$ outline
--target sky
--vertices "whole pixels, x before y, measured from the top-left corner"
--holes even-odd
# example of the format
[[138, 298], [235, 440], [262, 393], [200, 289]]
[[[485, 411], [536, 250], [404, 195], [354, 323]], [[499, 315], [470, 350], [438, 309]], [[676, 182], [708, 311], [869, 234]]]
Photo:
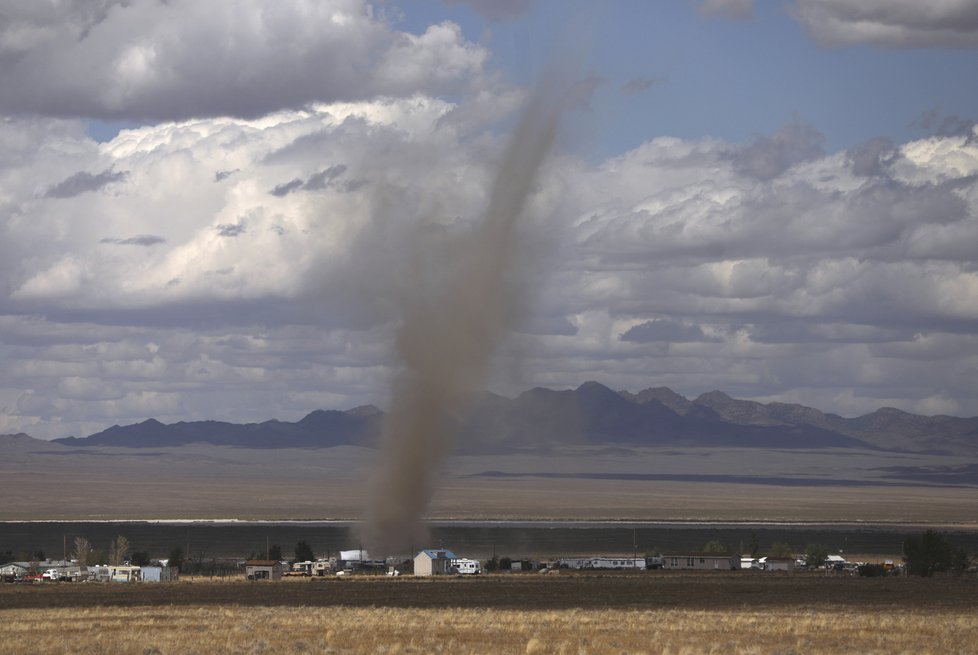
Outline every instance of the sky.
[[852, 417], [886, 406], [923, 414], [978, 416], [978, 0], [722, 0], [590, 2], [546, 0], [211, 0], [0, 0], [0, 433], [24, 432], [39, 438], [79, 436], [142, 420], [297, 420], [311, 411], [387, 403], [397, 369], [395, 338], [419, 261], [436, 268], [439, 251], [419, 245], [473, 225], [485, 210], [495, 173], [524, 101], [557, 62], [574, 61], [555, 149], [540, 170], [519, 224], [518, 256], [508, 274], [520, 291], [514, 326], [493, 358], [488, 389], [511, 397], [531, 387], [573, 388], [589, 380], [632, 391], [665, 385], [691, 398], [717, 388], [739, 398], [799, 403]]

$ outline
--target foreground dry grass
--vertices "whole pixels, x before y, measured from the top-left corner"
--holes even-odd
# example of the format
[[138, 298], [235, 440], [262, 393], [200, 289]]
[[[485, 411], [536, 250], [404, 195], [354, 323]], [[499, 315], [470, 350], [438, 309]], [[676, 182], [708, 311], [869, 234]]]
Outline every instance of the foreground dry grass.
[[0, 610], [0, 651], [7, 653], [134, 653], [154, 655], [177, 653], [542, 653], [668, 653], [674, 655], [708, 653], [738, 654], [903, 653], [974, 653], [978, 647], [978, 620], [973, 610], [930, 612], [920, 610], [839, 612], [817, 609], [695, 611], [691, 610], [477, 610], [390, 608], [173, 607], [79, 608], [40, 612], [36, 610]]
[[155, 585], [89, 584], [0, 585], [0, 653], [118, 654], [167, 655], [190, 653], [371, 653], [564, 653], [667, 653], [671, 655], [709, 653], [740, 655], [856, 653], [978, 653], [978, 581], [973, 578], [857, 578], [811, 574], [659, 572], [578, 573], [554, 575], [491, 575], [474, 578], [389, 578], [377, 576], [265, 583], [202, 581]]

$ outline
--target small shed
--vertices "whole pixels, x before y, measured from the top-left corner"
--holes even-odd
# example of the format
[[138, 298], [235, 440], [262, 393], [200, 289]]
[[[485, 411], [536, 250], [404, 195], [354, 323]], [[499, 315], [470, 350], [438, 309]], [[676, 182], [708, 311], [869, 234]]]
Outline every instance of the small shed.
[[280, 561], [272, 560], [249, 560], [245, 562], [246, 576], [247, 580], [280, 580], [283, 572], [283, 568]]
[[539, 562], [534, 561], [532, 560], [525, 559], [521, 560], [512, 560], [511, 563], [510, 570], [515, 572], [536, 571], [541, 568]]
[[173, 582], [178, 580], [180, 570], [176, 567], [150, 566], [146, 566], [142, 568], [142, 582]]
[[426, 549], [419, 552], [414, 559], [414, 576], [426, 576], [447, 574], [452, 572], [452, 560], [458, 559], [456, 555], [451, 551], [443, 549]]
[[795, 568], [795, 560], [791, 557], [775, 557], [767, 556], [765, 563], [765, 570], [770, 571], [793, 571]]

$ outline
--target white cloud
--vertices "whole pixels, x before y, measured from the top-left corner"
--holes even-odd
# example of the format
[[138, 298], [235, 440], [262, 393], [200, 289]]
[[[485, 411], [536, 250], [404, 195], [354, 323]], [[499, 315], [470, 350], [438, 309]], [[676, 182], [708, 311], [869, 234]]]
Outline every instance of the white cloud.
[[737, 172], [764, 180], [769, 180], [779, 175], [791, 167], [804, 161], [813, 159], [823, 154], [821, 149], [822, 135], [811, 126], [796, 120], [783, 126], [771, 135], [763, 135], [756, 137], [750, 145], [734, 148], [728, 156], [733, 160]]
[[[515, 102], [477, 94], [458, 105], [423, 96], [315, 106], [249, 119], [198, 119], [127, 130], [103, 145], [86, 138], [81, 123], [24, 117], [0, 122], [0, 208], [0, 348], [5, 374], [0, 426], [48, 437], [90, 433], [109, 425], [146, 419], [294, 420], [324, 405], [341, 408], [386, 400], [399, 289], [419, 254], [414, 245], [425, 236], [462, 228], [483, 210], [502, 141], [479, 119]], [[978, 291], [974, 265], [978, 244], [978, 142], [963, 136], [948, 136], [825, 155], [810, 150], [761, 176], [744, 170], [739, 148], [718, 140], [656, 139], [594, 167], [568, 156], [554, 157], [538, 182], [519, 246], [529, 255], [514, 274], [531, 283], [521, 332], [512, 335], [494, 369], [495, 390], [511, 394], [534, 385], [576, 386], [589, 378], [632, 390], [665, 384], [691, 396], [716, 387], [741, 396], [802, 402], [847, 414], [884, 405], [978, 414], [974, 384]], [[46, 192], [80, 172], [127, 171], [126, 177], [63, 198]], [[302, 183], [284, 195], [271, 192], [294, 179]], [[855, 167], [856, 154], [871, 163]]]
[[[306, 398], [330, 398], [341, 406], [383, 401], [389, 376], [389, 351], [398, 287], [412, 255], [407, 246], [423, 224], [455, 229], [482, 211], [491, 162], [496, 158], [501, 140], [483, 132], [471, 143], [461, 143], [483, 111], [474, 107], [464, 123], [443, 120], [458, 108], [438, 99], [416, 97], [329, 105], [276, 113], [254, 120], [220, 118], [171, 123], [125, 131], [104, 145], [79, 136], [80, 127], [34, 119], [9, 120], [0, 125], [0, 138], [13, 141], [26, 130], [35, 136], [34, 147], [22, 146], [23, 159], [0, 169], [0, 187], [5, 191], [1, 269], [6, 287], [0, 301], [0, 341], [11, 348], [3, 354], [9, 383], [23, 390], [5, 412], [3, 424], [29, 426], [37, 436], [79, 435], [96, 423], [135, 421], [152, 414], [163, 421], [212, 415], [218, 406], [226, 420], [262, 420], [272, 416], [295, 419], [318, 407], [299, 404]], [[67, 198], [44, 192], [80, 170], [109, 170], [128, 170], [125, 180], [95, 185]], [[302, 187], [280, 197], [270, 193], [278, 182], [303, 179]]]
[[[376, 218], [375, 202], [384, 192], [401, 193], [406, 185], [422, 184], [424, 170], [412, 170], [417, 162], [428, 160], [434, 170], [470, 165], [464, 153], [452, 154], [448, 129], [443, 146], [431, 141], [437, 123], [452, 107], [440, 101], [414, 99], [327, 107], [272, 115], [257, 123], [226, 118], [128, 130], [109, 144], [87, 143], [87, 161], [112, 162], [130, 172], [125, 181], [74, 196], [70, 204], [59, 197], [37, 197], [33, 191], [45, 178], [62, 179], [72, 162], [43, 146], [24, 167], [37, 177], [11, 173], [11, 180], [21, 183], [18, 214], [31, 214], [31, 221], [14, 219], [17, 241], [8, 243], [8, 280], [14, 283], [11, 297], [26, 304], [58, 301], [59, 306], [91, 309], [169, 304], [212, 298], [244, 300], [270, 296], [293, 298], [312, 291], [310, 278], [325, 275], [348, 260], [350, 244], [361, 229]], [[332, 186], [285, 194], [270, 193], [276, 185], [313, 178], [326, 169], [335, 172]], [[421, 215], [426, 203], [440, 201], [431, 190], [401, 219], [409, 223]], [[153, 248], [118, 248], [117, 243], [154, 233]], [[239, 169], [235, 175], [215, 183], [215, 170]], [[30, 251], [30, 268], [15, 265]], [[439, 189], [450, 197], [458, 194], [450, 185]], [[311, 138], [315, 145], [307, 151], [302, 142]]]
[[[965, 137], [937, 137], [877, 150], [873, 176], [856, 175], [850, 154], [806, 155], [805, 160], [763, 176], [742, 175], [736, 157], [738, 150], [719, 142], [658, 139], [610, 161], [572, 185], [580, 212], [574, 229], [576, 247], [568, 249], [546, 295], [565, 298], [568, 313], [603, 307], [613, 316], [631, 319], [615, 336], [627, 335], [628, 359], [621, 359], [610, 345], [579, 351], [580, 338], [551, 339], [570, 348], [555, 352], [552, 358], [590, 362], [582, 371], [604, 371], [603, 381], [617, 387], [633, 388], [663, 384], [697, 393], [716, 386], [746, 396], [790, 399], [849, 414], [892, 403], [914, 412], [919, 400], [942, 388], [961, 413], [978, 414], [978, 402], [964, 379], [976, 360], [974, 347], [958, 342], [953, 368], [924, 343], [955, 344], [956, 335], [976, 327], [974, 262], [978, 246], [978, 186], [973, 175], [977, 144]], [[573, 365], [565, 370], [554, 367], [529, 380], [572, 385], [582, 368]], [[632, 338], [657, 321], [673, 328], [669, 341]], [[838, 390], [842, 380], [859, 381], [844, 394]], [[711, 339], [692, 340], [698, 325]], [[550, 361], [536, 363], [541, 372]]]
[[919, 401], [915, 407], [917, 413], [928, 415], [955, 415], [960, 409], [959, 404], [952, 398], [942, 395], [933, 395]]
[[932, 0], [924, 2], [917, 0], [796, 0], [790, 11], [818, 43], [830, 46], [869, 44], [887, 47], [955, 47], [968, 48], [978, 46], [978, 5], [971, 0]]
[[209, 116], [257, 117], [283, 108], [298, 108], [316, 101], [362, 100], [380, 95], [401, 96], [448, 93], [478, 87], [487, 53], [483, 47], [467, 42], [458, 27], [449, 22], [431, 26], [421, 36], [396, 31], [363, 0], [304, 1], [216, 0], [207, 2], [134, 0], [123, 2], [53, 4], [20, 2], [5, 8], [0, 30], [0, 112], [119, 120], [164, 121]]

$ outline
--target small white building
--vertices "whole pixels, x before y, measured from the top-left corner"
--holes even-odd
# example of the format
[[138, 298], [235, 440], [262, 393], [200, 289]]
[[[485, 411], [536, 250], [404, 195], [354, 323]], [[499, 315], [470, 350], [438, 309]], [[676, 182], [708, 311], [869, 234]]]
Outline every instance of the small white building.
[[419, 552], [414, 558], [414, 576], [423, 576], [442, 575], [452, 573], [452, 561], [459, 559], [452, 551], [441, 549], [426, 549]]
[[794, 571], [796, 562], [794, 558], [790, 557], [775, 557], [767, 556], [764, 566], [765, 570], [770, 571]]
[[246, 579], [251, 581], [262, 580], [280, 580], [283, 572], [282, 562], [275, 560], [250, 560], [245, 562], [246, 575]]
[[840, 570], [846, 567], [848, 563], [844, 557], [840, 555], [828, 555], [824, 564], [826, 568]]
[[19, 577], [24, 575], [30, 570], [29, 567], [17, 562], [12, 562], [0, 566], [0, 576], [7, 577]]

